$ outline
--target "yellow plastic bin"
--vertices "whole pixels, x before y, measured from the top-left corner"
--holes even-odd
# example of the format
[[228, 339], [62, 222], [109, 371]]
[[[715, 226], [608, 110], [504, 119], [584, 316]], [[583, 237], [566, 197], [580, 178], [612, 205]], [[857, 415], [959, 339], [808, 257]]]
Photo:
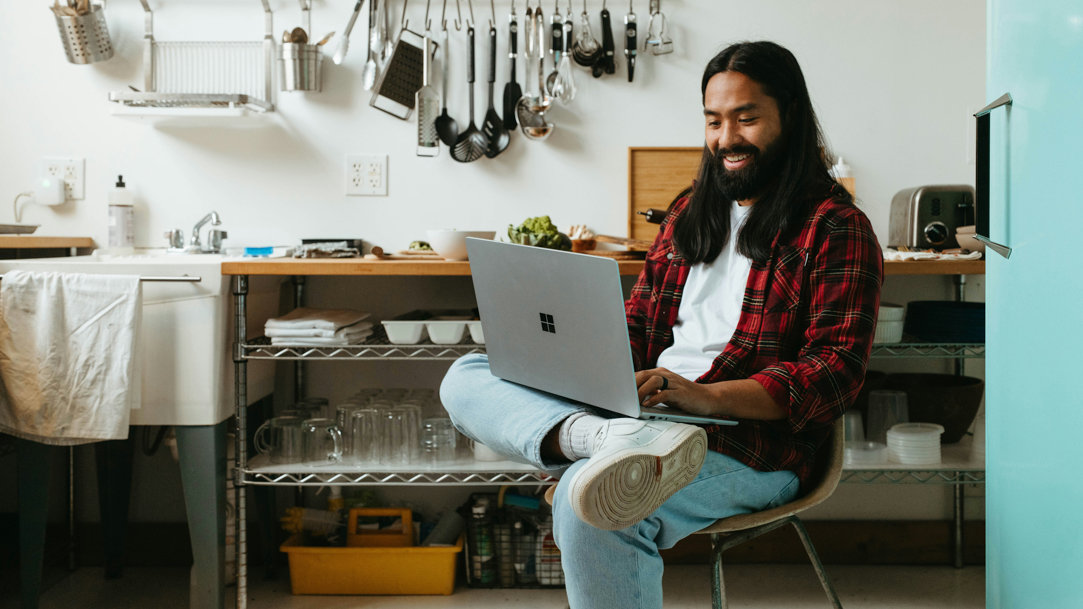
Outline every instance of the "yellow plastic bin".
[[463, 537], [453, 546], [399, 547], [308, 547], [300, 545], [301, 535], [295, 535], [282, 544], [280, 550], [288, 555], [292, 594], [299, 595], [449, 595], [454, 591], [458, 558], [463, 548]]

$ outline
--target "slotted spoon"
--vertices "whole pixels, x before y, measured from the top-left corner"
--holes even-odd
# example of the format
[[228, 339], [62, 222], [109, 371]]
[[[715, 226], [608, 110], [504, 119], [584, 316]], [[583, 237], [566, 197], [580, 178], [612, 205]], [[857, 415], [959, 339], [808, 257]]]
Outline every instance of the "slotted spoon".
[[459, 134], [451, 151], [452, 158], [460, 162], [473, 162], [485, 155], [489, 143], [484, 133], [476, 127], [474, 119], [475, 106], [474, 101], [475, 63], [475, 32], [472, 22], [468, 28], [469, 60], [468, 67], [469, 101], [470, 122], [466, 130]]

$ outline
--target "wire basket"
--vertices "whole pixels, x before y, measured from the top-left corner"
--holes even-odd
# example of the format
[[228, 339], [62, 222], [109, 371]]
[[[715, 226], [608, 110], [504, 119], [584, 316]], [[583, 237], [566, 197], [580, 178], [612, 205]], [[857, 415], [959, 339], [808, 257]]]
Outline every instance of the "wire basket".
[[90, 12], [84, 15], [70, 16], [54, 14], [67, 59], [71, 64], [88, 64], [110, 59], [114, 53], [105, 18], [104, 11], [100, 5], [92, 5]]
[[564, 587], [564, 578], [559, 552], [553, 539], [551, 514], [545, 509], [528, 510], [512, 506], [497, 507], [497, 495], [474, 494], [465, 507], [470, 516], [467, 522], [467, 542], [466, 564], [467, 582], [470, 587], [485, 588], [533, 588]]

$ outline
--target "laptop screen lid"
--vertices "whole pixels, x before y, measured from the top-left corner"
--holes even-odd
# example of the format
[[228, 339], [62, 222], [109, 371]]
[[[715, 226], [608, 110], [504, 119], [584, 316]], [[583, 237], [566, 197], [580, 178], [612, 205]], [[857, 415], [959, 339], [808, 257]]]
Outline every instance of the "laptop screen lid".
[[640, 411], [626, 321], [623, 312], [623, 293], [618, 265], [615, 260], [602, 257], [472, 238], [466, 240], [474, 287], [492, 373], [498, 377], [631, 417], [640, 417]]

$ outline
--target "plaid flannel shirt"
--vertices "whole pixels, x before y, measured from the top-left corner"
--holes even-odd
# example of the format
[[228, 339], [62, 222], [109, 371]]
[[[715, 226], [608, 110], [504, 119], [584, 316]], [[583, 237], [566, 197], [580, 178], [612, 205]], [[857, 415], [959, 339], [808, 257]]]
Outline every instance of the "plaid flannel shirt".
[[[740, 319], [728, 345], [696, 383], [754, 378], [786, 412], [786, 417], [776, 421], [741, 420], [737, 426], [706, 425], [710, 449], [726, 454], [760, 471], [792, 470], [805, 485], [811, 474], [814, 452], [825, 441], [835, 420], [853, 403], [862, 385], [873, 338], [883, 274], [882, 252], [867, 217], [855, 206], [828, 199], [817, 205], [796, 236], [784, 241], [776, 237], [769, 260], [752, 264], [744, 295]], [[625, 307], [636, 369], [654, 368], [660, 353], [672, 343], [682, 291], [693, 265], [673, 248], [673, 222], [688, 205], [685, 197], [674, 204], [661, 226]]]

